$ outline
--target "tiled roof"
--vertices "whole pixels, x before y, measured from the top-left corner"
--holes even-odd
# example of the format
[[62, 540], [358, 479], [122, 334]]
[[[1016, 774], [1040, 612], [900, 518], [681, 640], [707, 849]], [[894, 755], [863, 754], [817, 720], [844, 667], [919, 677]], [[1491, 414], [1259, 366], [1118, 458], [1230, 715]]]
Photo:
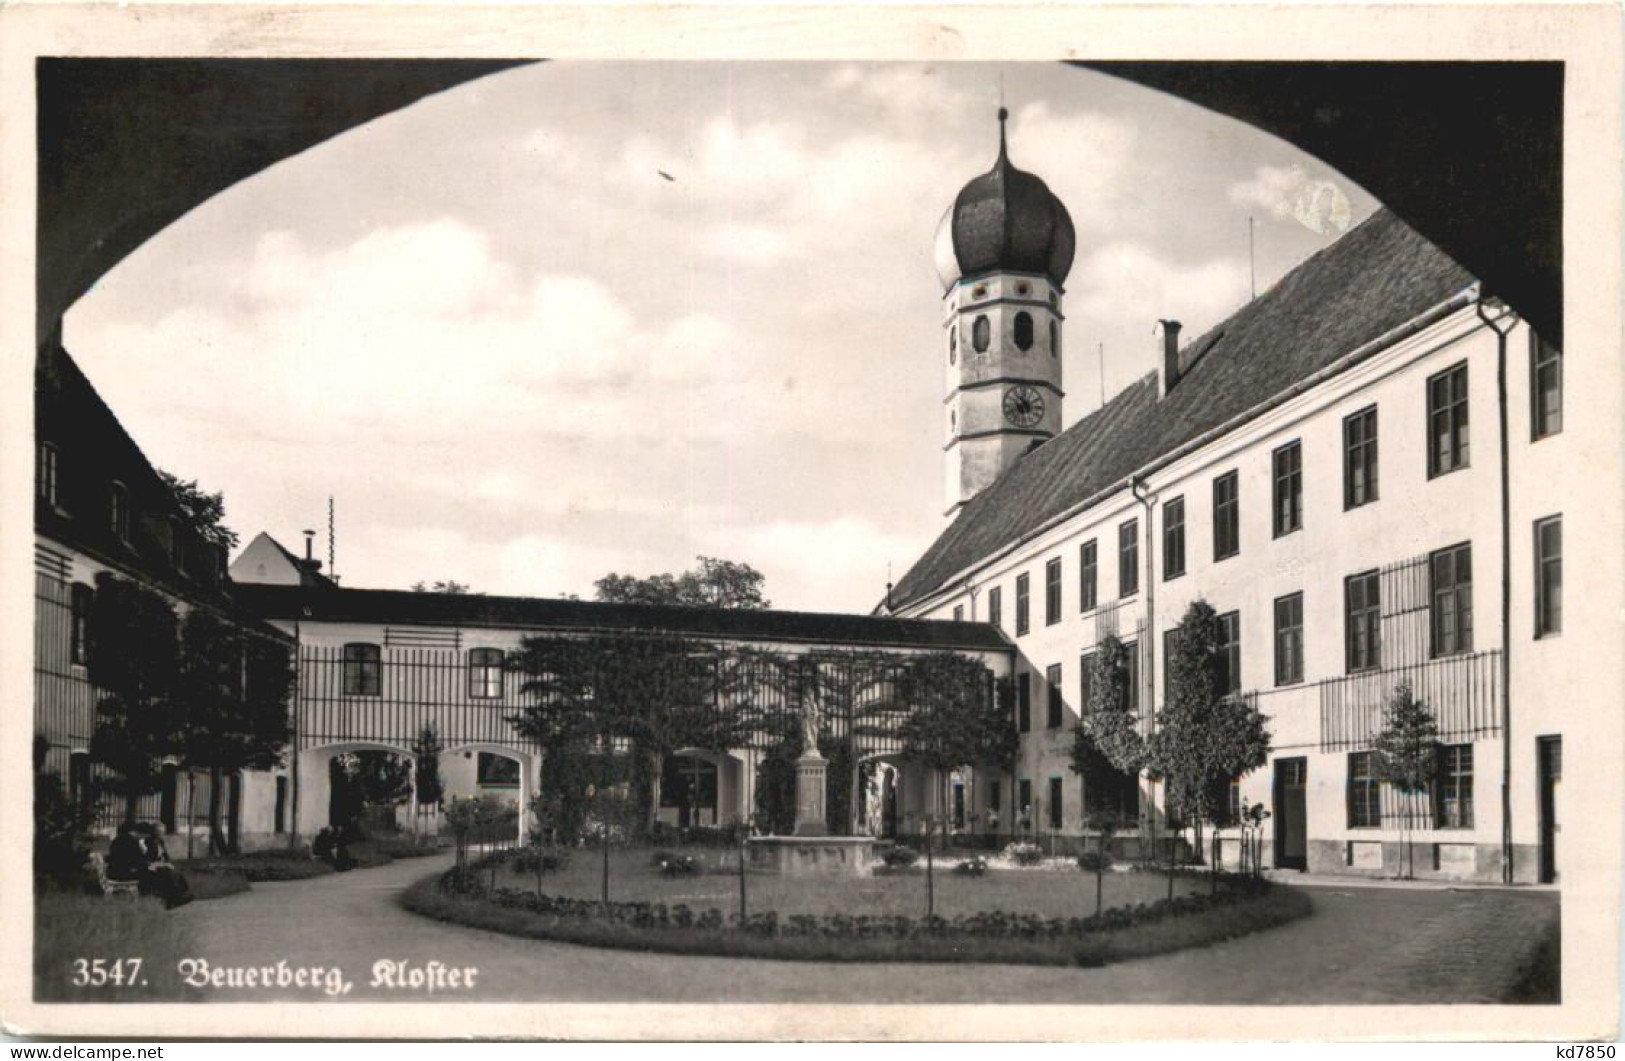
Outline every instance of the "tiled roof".
[[982, 623], [919, 620], [832, 613], [740, 610], [552, 599], [309, 586], [303, 587], [239, 584], [233, 593], [247, 608], [266, 619], [553, 630], [657, 630], [736, 640], [809, 643], [857, 647], [896, 647], [1008, 651], [1011, 645], [995, 627]]
[[1184, 372], [1167, 398], [1159, 400], [1156, 374], [1147, 375], [1060, 435], [1027, 453], [965, 507], [892, 590], [893, 607], [902, 607], [939, 589], [950, 578], [1154, 461], [1294, 386], [1374, 339], [1448, 300], [1475, 281], [1465, 269], [1384, 209], [1291, 271], [1277, 285], [1183, 348]]

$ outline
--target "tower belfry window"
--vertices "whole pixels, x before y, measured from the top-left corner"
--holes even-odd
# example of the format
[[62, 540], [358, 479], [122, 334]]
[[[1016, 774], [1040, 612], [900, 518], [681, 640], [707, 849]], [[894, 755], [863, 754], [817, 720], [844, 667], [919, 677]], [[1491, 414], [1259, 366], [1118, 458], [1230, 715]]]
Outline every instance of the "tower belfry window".
[[1034, 340], [1034, 329], [1032, 317], [1027, 311], [1017, 312], [1014, 321], [1014, 340], [1017, 347], [1024, 352], [1032, 347]]
[[1049, 345], [1052, 358], [1058, 357], [1059, 353], [1059, 346], [1060, 342], [1058, 325], [1056, 321], [1052, 320], [1048, 324], [1049, 334]]
[[949, 357], [950, 364], [956, 363], [957, 347], [957, 327], [950, 328]]
[[991, 327], [989, 319], [985, 314], [976, 317], [973, 323], [973, 346], [977, 353], [985, 352], [989, 349]]

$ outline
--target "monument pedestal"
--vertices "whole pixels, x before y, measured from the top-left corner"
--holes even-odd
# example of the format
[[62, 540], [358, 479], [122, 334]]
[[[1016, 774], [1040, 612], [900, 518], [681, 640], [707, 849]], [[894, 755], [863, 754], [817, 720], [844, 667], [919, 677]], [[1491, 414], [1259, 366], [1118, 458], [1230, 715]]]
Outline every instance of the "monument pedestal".
[[826, 785], [827, 761], [814, 749], [797, 760], [797, 808], [794, 835], [798, 837], [822, 837], [828, 835], [826, 815]]

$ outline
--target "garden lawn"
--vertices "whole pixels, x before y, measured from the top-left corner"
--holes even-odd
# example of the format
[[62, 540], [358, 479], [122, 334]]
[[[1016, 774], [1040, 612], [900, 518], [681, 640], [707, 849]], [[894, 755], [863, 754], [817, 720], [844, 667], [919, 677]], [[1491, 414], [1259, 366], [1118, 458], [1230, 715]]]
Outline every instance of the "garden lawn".
[[[982, 878], [954, 875], [950, 863], [938, 862], [934, 875], [935, 914], [947, 918], [990, 910], [1035, 914], [1045, 917], [1086, 917], [1095, 913], [1095, 875], [1080, 871], [1072, 860], [1057, 860], [1036, 868], [988, 869]], [[712, 848], [613, 849], [610, 858], [610, 900], [686, 904], [697, 912], [714, 907], [726, 916], [738, 913], [737, 851]], [[801, 914], [897, 915], [922, 916], [926, 913], [927, 881], [923, 860], [905, 872], [892, 871], [871, 877], [790, 877], [766, 873], [747, 873], [748, 912], [757, 914], [772, 910], [784, 917]], [[566, 868], [543, 875], [541, 889], [547, 895], [596, 900], [600, 897], [601, 851], [590, 848], [572, 849]], [[1160, 873], [1106, 871], [1103, 908], [1154, 902], [1167, 897], [1167, 878]], [[693, 856], [702, 869], [698, 875], [666, 878], [652, 862], [656, 849]], [[505, 865], [497, 870], [498, 887], [535, 890], [535, 872], [520, 873]], [[1175, 895], [1208, 890], [1207, 879], [1182, 876], [1175, 879]]]

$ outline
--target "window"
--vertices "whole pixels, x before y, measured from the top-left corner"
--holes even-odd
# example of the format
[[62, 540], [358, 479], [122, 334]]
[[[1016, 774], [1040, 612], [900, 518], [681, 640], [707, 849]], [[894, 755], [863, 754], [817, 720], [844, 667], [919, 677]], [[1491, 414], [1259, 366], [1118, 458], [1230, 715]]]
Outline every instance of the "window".
[[1560, 515], [1536, 521], [1534, 526], [1535, 548], [1535, 637], [1544, 637], [1560, 633], [1562, 628], [1562, 528]]
[[1436, 657], [1472, 651], [1472, 591], [1470, 542], [1432, 553], [1430, 566], [1432, 655]]
[[1018, 811], [1024, 818], [1031, 809], [1032, 793], [1030, 780], [1024, 778], [1019, 781], [1018, 792]]
[[121, 541], [128, 542], [130, 537], [130, 511], [128, 490], [122, 483], [114, 482], [110, 488], [110, 526], [114, 533]]
[[1380, 782], [1376, 776], [1376, 766], [1374, 752], [1355, 752], [1348, 755], [1347, 806], [1347, 823], [1349, 828], [1375, 828], [1381, 826]]
[[1060, 621], [1062, 609], [1062, 560], [1058, 557], [1049, 560], [1046, 565], [1046, 601], [1045, 605], [1046, 625], [1054, 625]]
[[988, 809], [996, 813], [1002, 809], [1002, 786], [1000, 780], [990, 780], [988, 784], [988, 790], [987, 803]]
[[1013, 329], [1013, 335], [1015, 343], [1019, 350], [1026, 351], [1032, 347], [1034, 340], [1034, 324], [1030, 313], [1022, 311], [1015, 314]]
[[1562, 397], [1563, 383], [1561, 350], [1547, 343], [1531, 332], [1531, 412], [1532, 440], [1538, 440], [1562, 432], [1563, 422]]
[[1275, 450], [1273, 456], [1274, 505], [1273, 518], [1274, 537], [1281, 537], [1302, 528], [1302, 478], [1301, 445], [1300, 441], [1294, 441]]
[[1060, 350], [1060, 341], [1058, 325], [1056, 321], [1052, 320], [1048, 324], [1050, 347], [1050, 351], [1052, 358], [1057, 358]]
[[964, 609], [963, 605], [955, 605], [952, 614], [953, 621], [958, 622], [963, 621], [964, 615]]
[[989, 590], [988, 601], [988, 619], [989, 623], [1002, 630], [1002, 587], [994, 587]]
[[502, 650], [490, 648], [472, 648], [468, 654], [469, 684], [469, 697], [483, 699], [502, 698], [504, 689], [504, 654]]
[[381, 692], [381, 652], [378, 645], [367, 643], [349, 643], [343, 647], [343, 687], [345, 695], [362, 696], [378, 696]]
[[1469, 466], [1468, 403], [1468, 365], [1464, 361], [1428, 379], [1428, 423], [1429, 441], [1428, 472], [1430, 478]]
[[1031, 714], [1030, 695], [1031, 675], [1027, 672], [1023, 672], [1017, 675], [1017, 723], [1019, 732], [1029, 732], [1031, 728]]
[[1080, 610], [1087, 611], [1096, 607], [1098, 602], [1098, 581], [1097, 540], [1091, 539], [1080, 546]]
[[1303, 681], [1303, 597], [1301, 592], [1277, 598], [1274, 603], [1275, 643], [1275, 684], [1279, 686], [1292, 684]]
[[1439, 748], [1437, 762], [1436, 828], [1471, 828], [1473, 824], [1473, 749], [1471, 744], [1443, 746]]
[[56, 506], [58, 497], [58, 465], [59, 455], [55, 445], [48, 442], [39, 444], [37, 476], [37, 486], [39, 497], [49, 505]]
[[1119, 526], [1119, 597], [1126, 597], [1138, 592], [1138, 537], [1137, 520], [1130, 520]]
[[1347, 577], [1345, 584], [1345, 616], [1346, 668], [1350, 673], [1378, 668], [1381, 664], [1381, 608], [1379, 574], [1376, 570]]
[[1133, 641], [1127, 641], [1123, 643], [1125, 653], [1126, 667], [1126, 688], [1124, 692], [1123, 703], [1124, 709], [1131, 714], [1137, 714], [1140, 708], [1140, 661], [1137, 643]]
[[1080, 696], [1078, 710], [1080, 717], [1089, 714], [1092, 708], [1095, 675], [1096, 655], [1093, 651], [1081, 655], [1079, 660], [1080, 680]]
[[1352, 509], [1376, 500], [1378, 496], [1378, 458], [1377, 407], [1372, 406], [1344, 418], [1343, 427], [1344, 455], [1344, 509]]
[[1185, 571], [1185, 534], [1183, 497], [1179, 497], [1166, 502], [1163, 507], [1163, 539], [1164, 555], [1163, 559], [1164, 579], [1168, 580], [1181, 576]]
[[949, 344], [949, 361], [951, 365], [956, 363], [957, 355], [957, 327], [950, 327]]
[[1213, 516], [1214, 560], [1219, 561], [1235, 555], [1239, 552], [1239, 509], [1238, 476], [1234, 470], [1215, 479], [1213, 483]]
[[989, 318], [985, 315], [979, 315], [974, 319], [972, 340], [975, 351], [979, 353], [986, 352], [990, 344], [990, 325]]
[[88, 658], [88, 633], [89, 615], [93, 599], [93, 590], [88, 584], [74, 583], [71, 589], [71, 611], [69, 660], [72, 664], [85, 665]]
[[1217, 616], [1220, 631], [1218, 650], [1219, 682], [1221, 691], [1227, 695], [1239, 692], [1242, 684], [1241, 675], [1241, 650], [1239, 612], [1234, 611]]
[[1049, 666], [1046, 670], [1047, 702], [1047, 728], [1052, 729], [1060, 728], [1063, 722], [1062, 665], [1056, 664]]
[[1063, 792], [1063, 782], [1061, 777], [1051, 777], [1048, 782], [1049, 792], [1048, 800], [1049, 825], [1052, 830], [1060, 830], [1063, 826], [1064, 815]]
[[1030, 582], [1028, 574], [1024, 573], [1016, 578], [1016, 636], [1022, 636], [1028, 634], [1030, 627]]
[[476, 785], [481, 788], [518, 789], [521, 782], [521, 768], [519, 760], [490, 752], [479, 752], [476, 769]]

